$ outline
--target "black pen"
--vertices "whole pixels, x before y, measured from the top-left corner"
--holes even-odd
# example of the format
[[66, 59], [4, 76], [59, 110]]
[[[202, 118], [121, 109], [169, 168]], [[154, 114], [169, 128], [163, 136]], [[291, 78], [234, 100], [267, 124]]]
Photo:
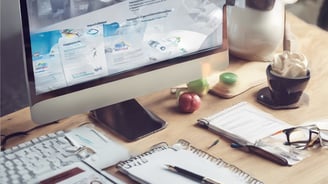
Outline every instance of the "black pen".
[[170, 165], [166, 165], [168, 169], [174, 172], [190, 178], [198, 181], [204, 184], [220, 184], [220, 183], [215, 181], [211, 179], [200, 175], [184, 169], [179, 167]]

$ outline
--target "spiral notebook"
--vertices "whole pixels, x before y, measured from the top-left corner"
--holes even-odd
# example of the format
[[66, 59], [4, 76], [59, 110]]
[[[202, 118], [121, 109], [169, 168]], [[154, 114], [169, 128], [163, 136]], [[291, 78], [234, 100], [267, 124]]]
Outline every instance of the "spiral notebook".
[[152, 147], [149, 151], [122, 162], [117, 165], [118, 170], [134, 180], [140, 183], [164, 184], [171, 183], [188, 184], [199, 183], [195, 181], [166, 169], [166, 164], [177, 166], [210, 178], [220, 183], [239, 184], [246, 183], [259, 184], [263, 183], [235, 166], [226, 162], [190, 145], [186, 140], [180, 140], [172, 146], [168, 146], [167, 143], [161, 143]]

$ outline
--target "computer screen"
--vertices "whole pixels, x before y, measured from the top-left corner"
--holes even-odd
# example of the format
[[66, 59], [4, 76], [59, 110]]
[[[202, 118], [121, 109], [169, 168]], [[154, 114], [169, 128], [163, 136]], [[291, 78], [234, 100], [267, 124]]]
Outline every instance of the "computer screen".
[[221, 58], [222, 52], [227, 49], [225, 42], [226, 37], [223, 27], [223, 9], [225, 1], [219, 0], [185, 0], [179, 1], [171, 0], [20, 0], [27, 80], [29, 91], [32, 120], [39, 124], [55, 121], [76, 114], [90, 111], [135, 98], [139, 96], [187, 82], [208, 75], [213, 71], [225, 68], [228, 64], [228, 56]]

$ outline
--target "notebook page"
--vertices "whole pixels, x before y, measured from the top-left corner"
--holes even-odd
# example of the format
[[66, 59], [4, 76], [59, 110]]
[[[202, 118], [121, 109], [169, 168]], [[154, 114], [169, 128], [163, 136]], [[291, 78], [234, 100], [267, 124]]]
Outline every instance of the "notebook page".
[[[142, 164], [140, 161], [136, 164], [131, 167], [126, 167], [125, 170], [136, 179], [140, 182], [145, 183], [165, 184], [170, 183], [188, 184], [199, 183], [195, 181], [168, 170], [165, 165], [168, 164], [180, 167], [210, 178], [216, 181], [223, 183], [238, 184], [247, 183], [248, 180], [251, 180], [249, 175], [236, 168], [232, 169], [230, 165], [219, 159], [214, 158], [204, 152], [199, 152], [196, 150], [187, 150], [183, 149], [176, 151], [172, 149], [168, 148], [168, 149], [153, 153], [146, 156], [142, 157]], [[253, 178], [254, 183], [261, 183]]]
[[231, 168], [231, 165], [228, 164], [219, 159], [209, 159], [208, 155], [204, 155], [204, 152], [199, 154], [196, 154], [196, 153], [189, 150], [178, 150], [175, 159], [176, 159], [174, 163], [172, 163], [172, 164], [189, 170], [212, 179], [220, 183], [240, 184], [244, 183], [248, 183], [245, 178], [244, 175], [239, 175], [238, 172], [234, 172]]
[[168, 148], [168, 149], [163, 150], [149, 154], [145, 157], [141, 158], [142, 161], [138, 163], [130, 163], [133, 167], [125, 167], [125, 171], [127, 172], [129, 176], [135, 179], [141, 183], [148, 183], [165, 184], [170, 183], [189, 184], [187, 183], [193, 184], [197, 184], [197, 182], [181, 176], [166, 169], [166, 164], [173, 164], [173, 159], [174, 161], [176, 151], [172, 149]]
[[245, 101], [240, 103], [205, 119], [209, 122], [208, 126], [212, 129], [225, 134], [231, 134], [226, 137], [236, 137], [249, 143], [254, 144], [256, 141], [268, 136], [280, 130], [290, 127], [291, 125], [278, 119], [273, 116], [258, 109]]

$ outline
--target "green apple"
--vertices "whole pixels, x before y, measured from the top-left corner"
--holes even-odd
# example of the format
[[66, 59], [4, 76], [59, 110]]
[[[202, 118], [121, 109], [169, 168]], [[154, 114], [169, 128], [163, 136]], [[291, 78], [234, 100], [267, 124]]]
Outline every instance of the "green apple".
[[208, 79], [202, 78], [200, 79], [199, 79], [192, 81], [188, 82], [187, 85], [188, 91], [197, 93], [197, 94], [201, 96], [207, 94], [210, 88], [209, 89], [209, 84], [207, 80]]

